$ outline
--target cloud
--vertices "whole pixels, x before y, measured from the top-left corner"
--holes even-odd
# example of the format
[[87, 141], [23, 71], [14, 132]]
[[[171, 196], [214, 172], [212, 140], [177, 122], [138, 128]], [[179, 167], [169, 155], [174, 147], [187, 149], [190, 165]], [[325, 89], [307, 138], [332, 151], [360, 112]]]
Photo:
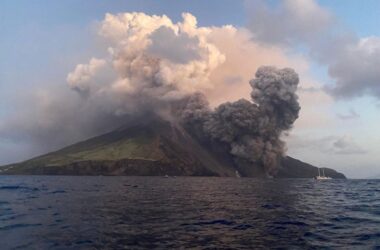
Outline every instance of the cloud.
[[[209, 75], [220, 65], [224, 62], [225, 57], [215, 45], [210, 41], [209, 36], [212, 29], [207, 27], [198, 28], [196, 18], [188, 13], [183, 13], [183, 22], [173, 23], [167, 16], [151, 16], [141, 13], [133, 13], [124, 13], [113, 15], [108, 13], [100, 25], [99, 34], [109, 42], [109, 58], [107, 62], [109, 68], [112, 68], [115, 80], [107, 82], [101, 85], [91, 84], [98, 87], [93, 88], [90, 98], [105, 98], [110, 101], [115, 100], [113, 104], [116, 113], [121, 114], [133, 113], [136, 106], [148, 109], [159, 106], [170, 100], [179, 99], [188, 94], [198, 91], [204, 91], [213, 87]], [[99, 82], [98, 76], [94, 75], [90, 81], [94, 83]], [[108, 101], [105, 105], [110, 106]], [[149, 103], [144, 101], [150, 99]]]
[[348, 114], [337, 114], [337, 117], [342, 120], [350, 120], [359, 118], [360, 116], [354, 109], [350, 109]]
[[333, 21], [333, 16], [329, 11], [321, 7], [314, 0], [290, 0], [278, 1], [281, 3], [276, 6], [270, 6], [265, 0], [260, 0], [256, 1], [247, 1], [246, 3], [249, 13], [249, 27], [253, 32], [255, 39], [266, 44], [286, 45], [290, 46], [300, 42], [311, 42], [318, 37], [320, 32], [325, 32]]
[[247, 8], [249, 12], [250, 20], [248, 27], [253, 33], [253, 38], [257, 41], [266, 44], [294, 49], [305, 48], [311, 58], [319, 63], [327, 65], [329, 76], [335, 80], [335, 84], [327, 86], [324, 90], [337, 98], [352, 98], [367, 95], [374, 96], [380, 99], [380, 71], [377, 69], [380, 62], [380, 37], [370, 37], [360, 38], [353, 32], [339, 24], [329, 10], [318, 5], [317, 1], [311, 0], [287, 0], [278, 2], [272, 7], [268, 2], [260, 1], [247, 2]]
[[100, 69], [106, 65], [106, 61], [102, 59], [92, 58], [89, 62], [88, 64], [78, 64], [73, 72], [69, 73], [67, 77], [67, 83], [68, 81], [70, 87], [73, 89], [77, 90], [78, 92], [85, 93], [89, 92], [90, 88], [91, 80], [97, 73]]
[[355, 141], [351, 136], [347, 135], [335, 136], [337, 135], [330, 136], [326, 136], [319, 138], [304, 136], [295, 136], [293, 135], [288, 141], [289, 146], [295, 151], [300, 150], [305, 150], [305, 148], [316, 150], [324, 154], [343, 155], [352, 155], [365, 154], [369, 152], [358, 145]]
[[367, 153], [367, 151], [363, 149], [355, 143], [353, 139], [349, 136], [344, 136], [334, 140], [332, 144], [333, 145], [333, 149], [336, 154], [362, 154]]
[[242, 77], [237, 75], [236, 76], [230, 75], [232, 76], [226, 76], [224, 79], [224, 83], [234, 85], [234, 84], [238, 84], [242, 82]]
[[317, 93], [321, 91], [321, 88], [313, 87], [299, 87], [298, 90], [299, 92], [306, 93]]
[[380, 38], [376, 37], [369, 37], [346, 42], [346, 44], [341, 44], [345, 49], [332, 55], [335, 57], [330, 59], [331, 63], [329, 66], [329, 75], [336, 80], [335, 86], [329, 87], [326, 89], [337, 97], [348, 98], [366, 95], [374, 96], [380, 99], [380, 71], [377, 69], [380, 62]]
[[150, 35], [151, 43], [147, 50], [149, 54], [150, 53], [156, 57], [169, 60], [175, 63], [186, 64], [193, 60], [197, 60], [201, 59], [201, 55], [199, 53], [199, 49], [198, 47], [199, 41], [197, 37], [191, 37], [186, 33], [182, 33], [177, 35], [173, 29], [166, 27], [161, 27]]
[[299, 96], [301, 105], [300, 117], [295, 123], [295, 128], [293, 131], [293, 133], [301, 132], [306, 129], [310, 131], [311, 129], [317, 131], [323, 129], [330, 129], [334, 126], [335, 122], [335, 114], [331, 111], [334, 104], [334, 99], [329, 95], [321, 89], [321, 83], [311, 78], [308, 74], [304, 73], [299, 77], [302, 79], [301, 84], [298, 88], [297, 92]]

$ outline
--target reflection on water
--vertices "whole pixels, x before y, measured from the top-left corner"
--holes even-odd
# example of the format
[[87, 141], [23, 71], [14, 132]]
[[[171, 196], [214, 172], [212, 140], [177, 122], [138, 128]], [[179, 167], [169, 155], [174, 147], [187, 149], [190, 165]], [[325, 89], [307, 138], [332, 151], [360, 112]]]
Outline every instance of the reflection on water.
[[308, 248], [349, 246], [358, 248], [380, 246], [380, 195], [380, 181], [371, 181], [335, 180], [323, 182], [317, 182], [313, 180], [269, 180], [226, 178], [193, 178], [127, 177], [82, 177], [0, 176], [0, 236], [3, 248], [55, 248], [59, 249], [112, 248], [166, 248], [191, 247], [214, 248]]

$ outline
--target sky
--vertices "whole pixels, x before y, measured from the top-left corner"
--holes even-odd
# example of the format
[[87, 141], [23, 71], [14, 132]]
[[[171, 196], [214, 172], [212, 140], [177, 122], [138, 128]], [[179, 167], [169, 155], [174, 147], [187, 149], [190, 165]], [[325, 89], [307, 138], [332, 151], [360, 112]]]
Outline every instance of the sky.
[[[84, 87], [68, 76], [83, 72], [78, 69], [78, 65], [82, 64], [88, 75], [102, 66], [102, 59], [107, 59], [111, 42], [107, 40], [111, 36], [105, 28], [107, 12], [115, 19], [118, 13], [142, 12], [148, 15], [166, 15], [173, 23], [182, 22], [182, 13], [189, 13], [196, 18], [198, 27], [207, 27], [214, 32], [209, 38], [226, 59], [216, 64], [207, 80], [212, 82], [211, 87], [206, 90], [212, 105], [249, 96], [248, 83], [260, 65], [271, 65], [294, 68], [300, 74], [300, 85], [298, 90], [301, 106], [301, 113], [292, 130], [283, 138], [287, 142], [288, 154], [303, 161], [322, 167], [330, 167], [342, 172], [351, 178], [364, 178], [380, 176], [380, 148], [380, 134], [378, 130], [380, 105], [380, 71], [376, 70], [380, 62], [380, 2], [376, 0], [356, 1], [325, 0], [243, 1], [234, 0], [196, 1], [158, 1], [154, 0], [108, 1], [69, 0], [65, 1], [21, 1], [2, 0], [0, 6], [0, 164], [6, 164], [23, 160], [50, 151], [91, 136], [106, 129], [107, 125], [100, 122], [98, 127], [89, 129], [89, 122], [98, 117], [109, 119], [106, 112], [109, 107], [98, 101], [87, 106], [73, 90]], [[100, 78], [108, 80], [106, 71]]]

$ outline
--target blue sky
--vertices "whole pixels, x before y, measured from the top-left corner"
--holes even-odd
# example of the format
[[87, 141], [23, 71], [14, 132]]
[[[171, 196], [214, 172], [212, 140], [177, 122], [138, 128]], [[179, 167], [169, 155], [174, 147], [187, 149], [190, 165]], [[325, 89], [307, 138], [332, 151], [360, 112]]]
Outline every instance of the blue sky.
[[[104, 57], [104, 43], [97, 34], [97, 26], [107, 12], [112, 14], [137, 11], [152, 15], [168, 15], [174, 22], [181, 21], [181, 12], [189, 12], [196, 16], [199, 26], [219, 26], [230, 24], [236, 27], [250, 30], [254, 33], [255, 29], [249, 26], [252, 13], [248, 7], [253, 1], [220, 0], [216, 1], [146, 1], [142, 0], [128, 1], [91, 1], [87, 0], [47, 1], [38, 0], [32, 1], [15, 1], [5, 0], [0, 2], [0, 119], [5, 121], [21, 109], [26, 109], [22, 96], [29, 94], [30, 89], [43, 88], [47, 86], [66, 86], [66, 75], [73, 70], [78, 63], [85, 63], [92, 57]], [[334, 120], [331, 125], [304, 127], [296, 125], [292, 133], [294, 137], [289, 139], [289, 153], [305, 161], [328, 167], [334, 167], [353, 177], [362, 178], [380, 174], [380, 167], [376, 166], [379, 159], [377, 146], [380, 141], [376, 124], [378, 124], [379, 102], [377, 96], [364, 94], [359, 97], [339, 98], [331, 97], [327, 108], [330, 118]], [[314, 1], [309, 0], [333, 15], [335, 26], [334, 31], [343, 30], [353, 34], [359, 38], [380, 36], [380, 2], [375, 0], [355, 1], [326, 0]], [[333, 85], [337, 79], [347, 79], [330, 77], [329, 70], [333, 63], [322, 63], [309, 55], [308, 50], [314, 46], [300, 41], [285, 47], [277, 44], [285, 53], [302, 57], [308, 62], [309, 68], [306, 74], [315, 81], [317, 86]], [[350, 150], [333, 155], [327, 152], [316, 152], [315, 148], [296, 148], [303, 143], [294, 138], [309, 137], [314, 140], [324, 138], [332, 143], [344, 137], [353, 143]], [[29, 152], [28, 147], [23, 144], [21, 139], [13, 139], [5, 136], [0, 139], [0, 147], [5, 153], [0, 156], [0, 164], [26, 159], [36, 152]], [[282, 1], [266, 1], [268, 8], [278, 9]], [[349, 118], [352, 109], [358, 117]], [[343, 120], [335, 116], [349, 117]], [[358, 154], [348, 152], [363, 152]]]
[[379, 18], [380, 12], [380, 2], [376, 0], [355, 1], [353, 0], [344, 2], [337, 0], [333, 1], [327, 0], [322, 0], [324, 1], [319, 1], [321, 5], [331, 9], [338, 19], [360, 35], [360, 36], [364, 36], [379, 35], [380, 33], [379, 26], [380, 22]]

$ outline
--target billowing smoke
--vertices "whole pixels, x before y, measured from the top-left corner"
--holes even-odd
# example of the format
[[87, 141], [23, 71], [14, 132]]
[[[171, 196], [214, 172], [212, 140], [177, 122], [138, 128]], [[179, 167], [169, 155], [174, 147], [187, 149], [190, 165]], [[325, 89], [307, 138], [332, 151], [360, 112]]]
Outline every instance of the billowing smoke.
[[107, 15], [100, 28], [100, 34], [111, 42], [112, 46], [108, 49], [110, 58], [102, 59], [91, 59], [88, 65], [79, 64], [67, 78], [69, 85], [84, 98], [99, 101], [118, 116], [128, 115], [149, 114], [159, 115], [165, 119], [178, 122], [195, 133], [198, 138], [223, 143], [229, 146], [230, 153], [237, 161], [241, 160], [263, 166], [269, 175], [275, 175], [279, 166], [279, 162], [285, 151], [285, 144], [280, 139], [282, 132], [289, 130], [296, 119], [300, 109], [295, 92], [299, 81], [298, 76], [292, 69], [277, 69], [273, 67], [260, 67], [250, 84], [252, 88], [251, 101], [243, 99], [233, 102], [228, 102], [220, 105], [213, 110], [210, 106], [207, 99], [203, 93], [212, 87], [210, 76], [211, 72], [225, 61], [225, 57], [211, 41], [209, 37], [211, 29], [197, 27], [195, 17], [189, 14], [183, 14], [183, 22], [175, 24], [165, 16], [149, 16], [142, 13], [127, 13], [116, 15]]
[[230, 153], [238, 160], [242, 159], [249, 162], [263, 166], [269, 175], [275, 175], [279, 167], [279, 162], [285, 151], [285, 144], [280, 138], [281, 134], [291, 128], [293, 123], [297, 119], [300, 108], [296, 91], [299, 80], [297, 75], [293, 70], [288, 68], [282, 69], [276, 69], [275, 67], [263, 66], [258, 69], [254, 78], [250, 82], [253, 89], [251, 95], [252, 101], [241, 99], [235, 102], [229, 102], [222, 104], [212, 111], [209, 108], [207, 102], [201, 94], [194, 95], [186, 100], [187, 104], [183, 110], [182, 117], [185, 123], [193, 127], [195, 131], [201, 130], [204, 136], [228, 144], [230, 148]]
[[107, 109], [111, 108], [116, 115], [132, 114], [136, 112], [155, 110], [159, 108], [165, 109], [169, 102], [176, 101], [194, 92], [210, 89], [211, 85], [209, 78], [211, 72], [225, 60], [224, 56], [210, 40], [209, 35], [212, 29], [206, 28], [198, 28], [195, 17], [187, 13], [183, 14], [183, 21], [175, 24], [167, 16], [150, 16], [143, 13], [124, 13], [116, 15], [107, 14], [100, 26], [99, 34], [107, 40], [111, 45], [108, 49], [108, 58], [100, 59], [92, 58], [88, 64], [80, 64], [68, 75], [67, 80], [71, 88], [90, 100], [102, 100], [101, 104], [105, 105]]
[[[98, 34], [102, 41], [96, 45], [100, 49], [93, 57], [75, 66], [66, 78], [68, 86], [61, 83], [58, 76], [53, 81], [41, 75], [41, 84], [24, 90], [11, 95], [3, 95], [14, 112], [9, 112], [0, 122], [0, 146], [4, 146], [0, 153], [0, 164], [4, 164], [28, 159], [113, 130], [148, 117], [159, 116], [173, 122], [182, 122], [184, 126], [196, 132], [194, 136], [223, 145], [223, 151], [231, 151], [235, 158], [262, 161], [263, 157], [253, 149], [259, 148], [252, 143], [261, 144], [270, 140], [266, 138], [261, 140], [264, 128], [268, 130], [267, 137], [279, 143], [270, 118], [276, 122], [283, 121], [280, 110], [275, 119], [269, 114], [265, 120], [261, 114], [264, 107], [259, 109], [259, 99], [269, 107], [275, 107], [268, 100], [255, 98], [255, 105], [248, 101], [242, 101], [222, 105], [214, 111], [214, 107], [221, 103], [249, 97], [250, 88], [248, 83], [252, 74], [262, 64], [273, 64], [280, 68], [290, 66], [302, 71], [305, 62], [297, 57], [289, 57], [286, 51], [262, 46], [252, 40], [252, 34], [244, 28], [230, 25], [198, 27], [196, 17], [185, 12], [181, 21], [174, 22], [166, 16], [148, 15], [141, 13], [121, 13], [119, 14], [106, 14], [105, 18], [98, 23]], [[219, 119], [228, 115], [232, 111], [232, 120], [223, 127]], [[265, 93], [270, 89], [253, 87], [258, 91]], [[241, 110], [240, 117], [235, 110]], [[225, 129], [230, 132], [223, 135]], [[271, 142], [271, 148], [276, 143]], [[246, 146], [252, 144], [250, 149]]]
[[[297, 75], [290, 69], [279, 70], [273, 67], [263, 67], [257, 70], [256, 77], [250, 82], [252, 89], [251, 100], [241, 100], [219, 104], [228, 100], [237, 100], [236, 96], [249, 98], [248, 80], [260, 63], [269, 62], [282, 67], [289, 64], [294, 65], [281, 53], [253, 44], [247, 31], [229, 25], [218, 27], [198, 27], [196, 18], [188, 13], [183, 14], [183, 20], [175, 24], [166, 16], [152, 16], [141, 13], [124, 13], [116, 15], [108, 14], [99, 25], [99, 35], [105, 39], [106, 53], [103, 57], [93, 57], [87, 63], [79, 64], [67, 75], [68, 88], [44, 93], [31, 103], [41, 103], [41, 107], [37, 106], [33, 112], [15, 117], [0, 125], [0, 138], [5, 132], [15, 138], [29, 138], [34, 149], [39, 144], [44, 146], [38, 153], [42, 153], [94, 136], [107, 132], [136, 120], [159, 116], [164, 119], [181, 125], [199, 139], [222, 145], [237, 162], [243, 161], [264, 166], [268, 174], [274, 175], [279, 165], [279, 159], [284, 153], [284, 143], [279, 139], [282, 133], [290, 128], [297, 117], [299, 108], [295, 92], [298, 81]], [[245, 65], [239, 65], [243, 60]]]

